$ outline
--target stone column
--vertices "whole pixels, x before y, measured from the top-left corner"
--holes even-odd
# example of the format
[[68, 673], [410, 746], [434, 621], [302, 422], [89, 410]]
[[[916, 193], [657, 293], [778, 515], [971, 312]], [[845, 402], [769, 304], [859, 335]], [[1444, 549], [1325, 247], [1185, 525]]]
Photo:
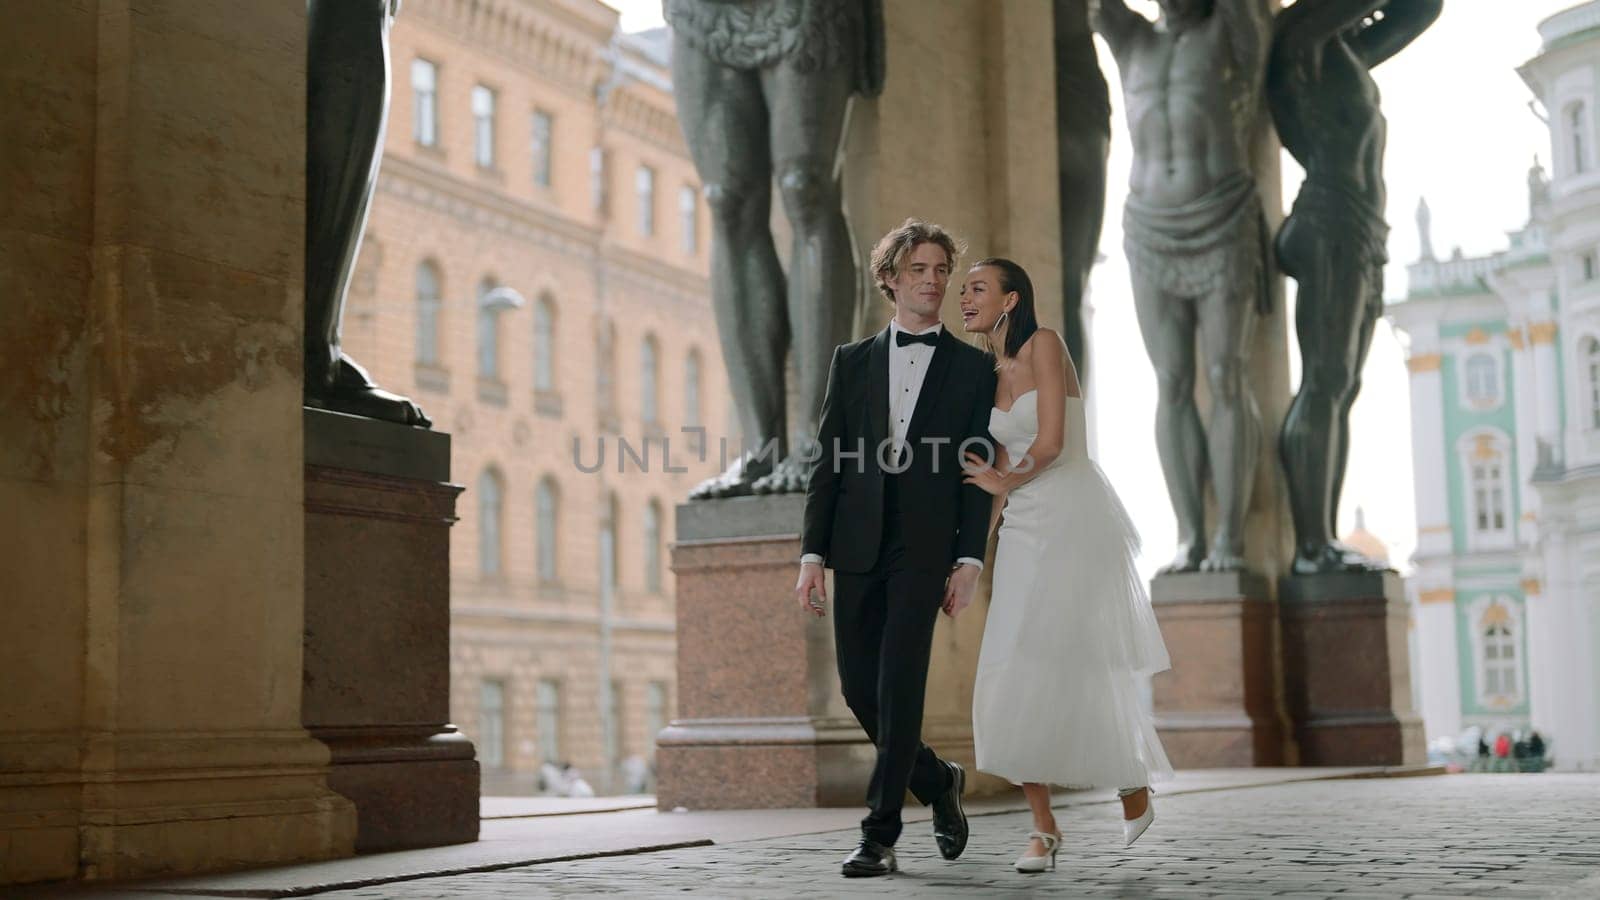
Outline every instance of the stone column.
[[304, 213], [305, 5], [75, 0], [17, 8], [0, 31], [0, 87], [10, 99], [0, 132], [5, 232], [0, 237], [0, 294], [7, 298], [7, 327], [0, 335], [0, 509], [0, 568], [6, 583], [0, 610], [0, 655], [19, 690], [0, 691], [0, 881], [111, 879], [327, 858], [352, 852], [353, 806], [327, 788], [328, 751], [301, 727], [303, 536], [300, 385]]
[[1566, 458], [1568, 449], [1561, 445], [1560, 391], [1555, 388], [1561, 383], [1555, 343], [1558, 331], [1555, 321], [1531, 321], [1527, 328], [1528, 341], [1532, 346], [1536, 379], [1542, 389], [1539, 394], [1537, 410], [1538, 438], [1562, 458]]

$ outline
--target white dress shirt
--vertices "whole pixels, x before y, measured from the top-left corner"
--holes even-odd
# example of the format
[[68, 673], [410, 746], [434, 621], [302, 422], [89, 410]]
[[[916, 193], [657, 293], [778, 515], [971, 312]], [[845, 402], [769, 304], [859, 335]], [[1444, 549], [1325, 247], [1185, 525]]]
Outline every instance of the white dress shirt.
[[[924, 344], [909, 344], [903, 347], [899, 346], [897, 336], [902, 331], [912, 335], [929, 334], [941, 334], [943, 325], [939, 323], [924, 331], [913, 332], [903, 328], [892, 318], [889, 324], [888, 386], [889, 390], [889, 435], [895, 448], [903, 447], [906, 443], [909, 428], [928, 369], [937, 347]], [[971, 565], [982, 571], [983, 561], [967, 557], [957, 559], [957, 565]], [[821, 564], [824, 560], [816, 554], [804, 554], [801, 561]], [[892, 451], [884, 454], [887, 461], [893, 462], [896, 458]], [[916, 452], [916, 448], [908, 448], [907, 452]], [[932, 447], [924, 447], [925, 451], [932, 452]]]

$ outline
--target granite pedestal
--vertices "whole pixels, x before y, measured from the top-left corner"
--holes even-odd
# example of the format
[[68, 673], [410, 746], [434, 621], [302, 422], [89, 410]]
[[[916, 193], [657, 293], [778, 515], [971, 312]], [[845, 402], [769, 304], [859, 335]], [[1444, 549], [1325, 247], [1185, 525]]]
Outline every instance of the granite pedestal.
[[460, 487], [450, 484], [450, 438], [445, 434], [318, 410], [305, 409], [305, 633], [302, 723], [331, 750], [329, 786], [355, 803], [358, 817], [356, 851], [369, 852], [474, 841], [478, 835], [479, 773], [472, 744], [449, 722], [449, 532]]
[[677, 578], [678, 716], [658, 737], [658, 803], [661, 808], [721, 809], [860, 805], [876, 752], [850, 714], [839, 693], [831, 619], [806, 616], [791, 599], [799, 561], [803, 495], [783, 495], [698, 501], [679, 506], [672, 566]]
[[1407, 611], [1402, 580], [1395, 572], [1352, 572], [1282, 578], [1279, 591], [1284, 649], [1285, 697], [1303, 765], [1416, 765], [1425, 760], [1425, 742], [1420, 718], [1412, 707], [1407, 638]]
[[1293, 751], [1286, 744], [1287, 729], [1278, 687], [1277, 616], [1265, 578], [1246, 572], [1163, 574], [1152, 581], [1152, 601], [1172, 662], [1172, 669], [1153, 677], [1153, 705], [1158, 731], [1173, 765], [1178, 768], [1238, 767], [1288, 764]]

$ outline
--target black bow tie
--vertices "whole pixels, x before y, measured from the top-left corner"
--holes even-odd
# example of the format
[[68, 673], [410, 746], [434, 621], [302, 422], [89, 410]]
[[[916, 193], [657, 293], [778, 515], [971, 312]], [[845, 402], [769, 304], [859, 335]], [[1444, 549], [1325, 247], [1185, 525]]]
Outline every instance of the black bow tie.
[[936, 330], [914, 335], [903, 331], [896, 331], [896, 346], [903, 347], [912, 344], [921, 344], [933, 347], [938, 343], [939, 332]]

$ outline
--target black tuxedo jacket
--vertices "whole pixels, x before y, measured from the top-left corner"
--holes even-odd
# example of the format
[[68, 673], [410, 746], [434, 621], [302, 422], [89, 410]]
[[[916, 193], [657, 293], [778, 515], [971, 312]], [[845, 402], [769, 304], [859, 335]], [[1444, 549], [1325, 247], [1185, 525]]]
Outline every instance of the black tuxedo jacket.
[[[818, 435], [821, 454], [809, 476], [801, 552], [821, 555], [830, 569], [864, 574], [876, 564], [884, 529], [884, 469], [877, 450], [884, 445], [883, 459], [893, 468], [906, 467], [899, 475], [898, 493], [907, 567], [947, 570], [961, 557], [984, 558], [993, 497], [977, 487], [963, 484], [959, 445], [973, 436], [991, 442], [988, 427], [996, 380], [992, 357], [941, 329], [907, 432], [909, 461], [897, 463], [886, 442], [893, 440], [889, 422], [889, 328], [872, 337], [837, 348], [832, 360]], [[990, 449], [974, 446], [979, 455], [991, 456]]]

